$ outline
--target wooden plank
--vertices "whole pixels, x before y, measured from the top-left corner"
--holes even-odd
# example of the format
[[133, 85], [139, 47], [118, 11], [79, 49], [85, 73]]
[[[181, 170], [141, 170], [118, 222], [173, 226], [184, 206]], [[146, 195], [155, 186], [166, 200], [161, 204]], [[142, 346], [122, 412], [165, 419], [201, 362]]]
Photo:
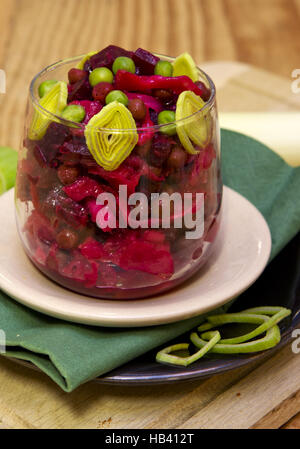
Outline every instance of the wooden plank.
[[244, 367], [240, 369], [231, 371], [218, 376], [214, 376], [202, 383], [190, 392], [171, 404], [171, 406], [164, 407], [161, 414], [147, 424], [146, 428], [156, 428], [171, 429], [179, 427], [183, 422], [187, 421], [191, 418], [201, 409], [205, 407], [216, 399], [221, 394], [231, 387], [237, 382], [255, 369], [258, 364], [250, 366]]
[[280, 427], [289, 428], [296, 428], [297, 424], [300, 429], [299, 415], [294, 416], [300, 409], [300, 390], [294, 393], [280, 404], [278, 405], [252, 427], [254, 428], [263, 429], [267, 428], [270, 429], [275, 429]]
[[299, 413], [295, 416], [283, 426], [281, 426], [285, 429], [300, 429], [300, 413]]
[[[262, 419], [284, 401], [300, 390], [300, 379], [299, 375], [300, 365], [300, 357], [295, 356], [292, 352], [290, 344], [286, 348], [224, 392], [188, 420], [178, 427], [182, 429], [187, 428], [191, 429], [196, 428], [201, 428], [210, 429], [214, 428], [227, 429], [242, 429], [257, 426]], [[287, 418], [289, 412], [289, 408], [285, 407], [283, 419]], [[277, 423], [282, 424], [280, 415], [277, 415]], [[294, 411], [292, 408], [289, 417], [293, 417]]]

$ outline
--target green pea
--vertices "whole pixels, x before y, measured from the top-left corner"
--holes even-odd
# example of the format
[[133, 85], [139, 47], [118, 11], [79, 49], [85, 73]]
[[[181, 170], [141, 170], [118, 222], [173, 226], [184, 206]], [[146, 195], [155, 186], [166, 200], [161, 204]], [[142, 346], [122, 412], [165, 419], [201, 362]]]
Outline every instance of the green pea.
[[117, 101], [125, 105], [126, 107], [128, 104], [128, 98], [122, 91], [118, 90], [113, 90], [106, 96], [105, 100], [106, 104], [108, 104], [114, 101]]
[[176, 126], [173, 122], [175, 121], [175, 112], [168, 110], [162, 110], [158, 115], [158, 124], [161, 125], [169, 124], [170, 122], [170, 125], [161, 127], [159, 131], [170, 136], [175, 135], [176, 133]]
[[130, 58], [121, 56], [116, 58], [113, 64], [112, 69], [114, 73], [115, 74], [116, 74], [118, 70], [124, 70], [133, 73], [135, 73], [135, 66], [134, 61]]
[[52, 88], [57, 82], [56, 80], [49, 80], [42, 82], [39, 86], [38, 91], [40, 98], [41, 98], [51, 90]]
[[105, 82], [112, 83], [113, 79], [113, 73], [108, 68], [104, 67], [98, 67], [100, 68], [96, 68], [90, 73], [89, 77], [89, 81], [92, 87], [93, 87], [101, 82]]
[[85, 109], [82, 106], [73, 104], [75, 105], [70, 104], [62, 111], [61, 116], [66, 120], [67, 120], [80, 123], [81, 122], [82, 122], [85, 117], [86, 111], [85, 113]]
[[155, 66], [154, 71], [155, 75], [160, 75], [166, 77], [171, 77], [173, 73], [173, 68], [171, 63], [167, 61], [160, 60]]

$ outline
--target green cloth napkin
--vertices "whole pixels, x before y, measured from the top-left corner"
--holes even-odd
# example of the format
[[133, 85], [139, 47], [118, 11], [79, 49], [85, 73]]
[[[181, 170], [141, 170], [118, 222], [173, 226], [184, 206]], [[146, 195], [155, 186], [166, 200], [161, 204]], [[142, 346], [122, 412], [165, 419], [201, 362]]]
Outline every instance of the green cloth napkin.
[[[0, 291], [0, 328], [6, 332], [7, 350], [6, 355], [30, 361], [37, 365], [65, 391], [70, 392], [81, 384], [113, 369], [193, 328], [205, 318], [202, 316], [171, 324], [144, 328], [102, 328], [68, 323], [33, 311], [24, 307]], [[277, 155], [261, 143], [238, 133], [222, 130], [222, 164], [224, 183], [239, 192], [251, 201], [262, 212], [271, 229], [273, 246], [271, 258], [275, 256], [300, 229], [300, 168], [291, 168]]]

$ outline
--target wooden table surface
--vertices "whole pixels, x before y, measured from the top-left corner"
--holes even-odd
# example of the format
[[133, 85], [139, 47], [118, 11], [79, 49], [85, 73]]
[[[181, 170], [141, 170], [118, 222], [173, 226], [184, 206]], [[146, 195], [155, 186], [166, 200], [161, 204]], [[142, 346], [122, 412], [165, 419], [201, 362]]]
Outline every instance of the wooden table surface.
[[50, 63], [69, 56], [82, 54], [95, 49], [100, 49], [111, 43], [133, 50], [139, 46], [164, 54], [175, 55], [185, 51], [190, 52], [198, 62], [214, 60], [227, 60], [244, 62], [290, 78], [293, 69], [300, 67], [300, 0], [0, 0], [0, 68], [5, 70], [7, 75], [7, 95], [0, 95], [0, 110], [6, 113], [1, 115], [0, 126], [0, 144], [8, 144], [16, 147], [19, 143], [26, 98], [30, 81], [39, 70]]
[[[245, 62], [269, 71], [274, 75], [245, 65], [233, 64], [205, 64], [205, 68], [217, 79], [219, 108], [223, 112], [233, 112], [238, 110], [295, 112], [300, 110], [299, 95], [292, 94], [290, 89], [291, 71], [300, 66], [300, 0], [0, 0], [0, 69], [5, 69], [7, 80], [7, 93], [0, 96], [0, 145], [10, 145], [17, 148], [21, 137], [28, 85], [34, 74], [44, 66], [61, 58], [103, 48], [111, 42], [133, 50], [139, 46], [174, 56], [188, 50], [199, 63], [216, 60]], [[136, 427], [193, 428], [242, 428], [255, 427], [262, 428], [277, 427], [300, 428], [300, 357], [293, 354], [289, 346], [260, 366], [251, 366], [205, 380], [173, 386], [120, 388], [91, 383], [82, 386], [71, 394], [62, 393], [46, 376], [19, 366], [4, 358], [0, 358], [0, 428], [132, 428]]]

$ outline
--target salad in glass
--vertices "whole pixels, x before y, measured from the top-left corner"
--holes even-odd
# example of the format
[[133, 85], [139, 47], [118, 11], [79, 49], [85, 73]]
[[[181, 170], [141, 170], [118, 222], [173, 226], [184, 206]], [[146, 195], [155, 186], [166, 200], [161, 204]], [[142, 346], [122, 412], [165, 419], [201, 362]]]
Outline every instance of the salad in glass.
[[194, 274], [207, 260], [213, 249], [219, 227], [222, 195], [219, 132], [214, 84], [210, 78], [196, 66], [191, 56], [185, 53], [175, 58], [157, 55], [140, 48], [133, 52], [111, 45], [100, 51], [61, 61], [46, 68], [36, 75], [31, 83], [23, 144], [19, 156], [16, 190], [16, 208], [18, 229], [25, 251], [35, 266], [51, 279], [63, 286], [79, 293], [100, 298], [121, 299], [142, 298], [170, 289]]

